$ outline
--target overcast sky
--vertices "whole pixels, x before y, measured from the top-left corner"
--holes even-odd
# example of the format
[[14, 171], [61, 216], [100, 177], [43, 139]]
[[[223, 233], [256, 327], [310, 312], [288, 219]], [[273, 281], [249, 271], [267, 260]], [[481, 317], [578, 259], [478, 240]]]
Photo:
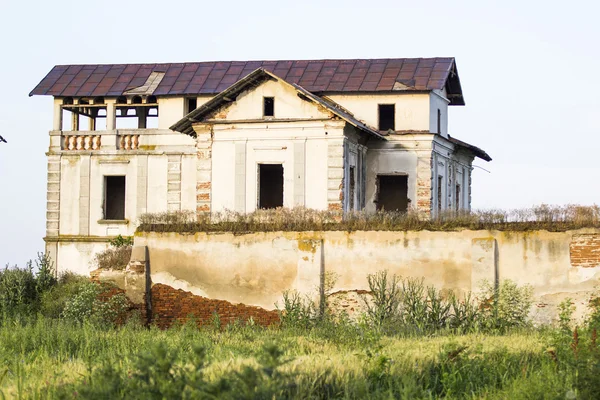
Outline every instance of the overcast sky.
[[353, 0], [253, 1], [247, 0], [205, 1], [18, 1], [0, 0], [0, 133], [9, 143], [0, 143], [0, 263], [22, 264], [42, 250], [45, 231], [46, 157], [52, 120], [52, 97], [28, 97], [29, 92], [55, 64], [96, 63], [139, 63], [228, 60], [352, 58], [383, 58], [455, 56], [467, 106], [450, 108], [449, 134], [483, 148], [494, 158], [490, 164], [476, 159], [476, 164], [489, 171], [473, 170], [473, 208], [517, 208], [536, 204], [599, 203], [600, 97], [598, 83], [600, 79], [600, 2], [575, 0], [567, 1], [483, 1]]

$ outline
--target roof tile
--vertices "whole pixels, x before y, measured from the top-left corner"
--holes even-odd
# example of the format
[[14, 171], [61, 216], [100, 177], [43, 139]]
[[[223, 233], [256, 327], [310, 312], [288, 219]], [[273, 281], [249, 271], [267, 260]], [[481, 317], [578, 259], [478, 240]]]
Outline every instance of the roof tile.
[[[261, 67], [292, 83], [297, 83], [309, 91], [321, 92], [326, 91], [338, 92], [355, 91], [391, 91], [396, 81], [401, 82], [420, 90], [430, 90], [443, 88], [454, 64], [454, 58], [429, 58], [425, 59], [359, 59], [337, 60], [305, 60], [210, 62], [159, 64], [73, 65], [55, 66], [30, 94], [35, 95], [76, 96], [118, 96], [127, 90], [144, 84], [152, 72], [165, 72], [164, 77], [154, 92], [155, 95], [182, 95], [215, 94]], [[460, 91], [460, 82], [456, 86]]]

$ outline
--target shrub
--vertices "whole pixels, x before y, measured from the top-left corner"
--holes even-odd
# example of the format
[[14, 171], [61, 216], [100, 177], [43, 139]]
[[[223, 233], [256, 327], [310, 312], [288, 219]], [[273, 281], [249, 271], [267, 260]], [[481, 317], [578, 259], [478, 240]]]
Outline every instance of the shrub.
[[588, 306], [590, 310], [587, 320], [587, 325], [591, 328], [600, 329], [600, 295], [597, 290], [590, 298]]
[[367, 321], [374, 327], [382, 328], [385, 333], [419, 334], [436, 332], [450, 329], [461, 333], [480, 330], [505, 330], [510, 328], [527, 326], [529, 310], [532, 304], [532, 288], [528, 286], [520, 287], [510, 280], [503, 281], [497, 290], [487, 282], [483, 283], [484, 300], [481, 304], [477, 303], [471, 293], [467, 293], [462, 300], [452, 291], [443, 292], [432, 286], [426, 286], [423, 279], [412, 278], [402, 279], [395, 275], [389, 277], [387, 271], [381, 271], [367, 276], [371, 296], [362, 296], [365, 304]]
[[88, 321], [93, 323], [108, 324], [113, 324], [117, 323], [118, 318], [122, 316], [128, 307], [128, 301], [124, 294], [116, 294], [107, 299], [102, 299], [101, 296], [106, 290], [100, 284], [93, 282], [89, 282], [80, 286], [76, 294], [67, 300], [64, 307], [63, 316], [67, 319], [75, 322], [82, 323]]
[[124, 270], [127, 266], [131, 258], [132, 246], [126, 245], [114, 248], [110, 248], [106, 250], [96, 254], [95, 258], [95, 262], [98, 268], [103, 269]]
[[113, 247], [118, 248], [126, 246], [133, 246], [134, 242], [134, 241], [133, 237], [129, 236], [123, 237], [123, 236], [119, 234], [119, 235], [109, 241], [109, 244]]
[[283, 301], [283, 308], [279, 310], [280, 318], [283, 327], [298, 327], [307, 328], [312, 326], [317, 319], [318, 313], [317, 307], [311, 299], [307, 297], [302, 297], [301, 294], [293, 290], [287, 290], [282, 293]]
[[510, 280], [503, 280], [496, 288], [489, 281], [483, 281], [481, 286], [484, 298], [487, 299], [481, 305], [483, 323], [489, 328], [503, 330], [514, 327], [523, 327], [529, 324], [528, 317], [533, 300], [533, 288], [528, 285], [520, 287], [514, 282]]
[[0, 312], [9, 315], [25, 315], [34, 313], [39, 310], [41, 297], [57, 283], [51, 261], [44, 253], [38, 253], [38, 257], [35, 261], [37, 272], [34, 273], [33, 261], [29, 261], [24, 269], [16, 266], [10, 269], [7, 265], [3, 271], [0, 271]]
[[363, 301], [365, 305], [367, 317], [374, 325], [379, 326], [392, 322], [399, 317], [400, 310], [400, 306], [403, 300], [403, 294], [399, 285], [400, 279], [395, 274], [388, 280], [388, 272], [385, 270], [367, 276], [368, 283], [371, 295], [369, 300], [366, 296], [363, 296]]
[[36, 307], [37, 293], [36, 280], [32, 270], [32, 266], [29, 262], [27, 267], [23, 269], [15, 267], [9, 269], [8, 266], [0, 273], [0, 311], [7, 315], [26, 314], [35, 312]]
[[558, 313], [559, 321], [558, 321], [560, 329], [564, 332], [571, 332], [571, 327], [572, 317], [575, 310], [574, 304], [571, 298], [567, 298], [561, 302], [558, 306]]
[[49, 290], [42, 294], [40, 311], [45, 317], [52, 318], [59, 318], [63, 313], [65, 307], [70, 298], [76, 295], [82, 287], [90, 282], [89, 278], [69, 272], [65, 272], [59, 276], [57, 284]]

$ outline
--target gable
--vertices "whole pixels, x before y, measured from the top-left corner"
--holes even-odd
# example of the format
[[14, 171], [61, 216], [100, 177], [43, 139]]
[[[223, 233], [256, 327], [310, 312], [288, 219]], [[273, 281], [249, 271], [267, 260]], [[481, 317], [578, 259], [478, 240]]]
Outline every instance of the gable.
[[[239, 94], [235, 100], [207, 115], [203, 120], [220, 120], [233, 121], [256, 120], [266, 119], [270, 120], [315, 119], [325, 119], [333, 117], [332, 113], [317, 105], [301, 98], [293, 87], [279, 80], [270, 79], [264, 80], [257, 85]], [[274, 99], [274, 117], [264, 117], [263, 110], [264, 97], [270, 97]]]

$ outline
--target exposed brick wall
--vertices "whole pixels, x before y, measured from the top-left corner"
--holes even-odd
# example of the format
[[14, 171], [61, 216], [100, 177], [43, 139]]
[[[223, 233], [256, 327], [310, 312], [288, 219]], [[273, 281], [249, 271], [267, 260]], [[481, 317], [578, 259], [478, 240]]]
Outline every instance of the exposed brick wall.
[[152, 301], [153, 323], [162, 329], [167, 328], [176, 322], [185, 322], [189, 316], [193, 315], [199, 326], [208, 324], [211, 320], [214, 312], [218, 314], [222, 325], [232, 323], [237, 320], [246, 321], [251, 317], [256, 324], [266, 326], [278, 323], [280, 319], [277, 311], [266, 310], [259, 307], [240, 304], [234, 304], [221, 300], [210, 299], [162, 284], [154, 284], [151, 290]]
[[430, 154], [429, 158], [420, 157], [417, 162], [417, 192], [416, 207], [418, 211], [424, 215], [428, 216], [431, 214], [432, 200], [433, 200], [432, 183], [433, 173], [432, 175], [433, 165], [433, 158]]
[[211, 211], [210, 205], [211, 203], [211, 190], [212, 184], [211, 180], [212, 162], [212, 136], [210, 131], [202, 130], [197, 132], [197, 174], [196, 179], [197, 183], [196, 188], [196, 209], [197, 213], [205, 213]]
[[574, 235], [570, 244], [570, 253], [571, 265], [575, 267], [595, 267], [600, 266], [600, 234], [577, 234], [579, 235]]

